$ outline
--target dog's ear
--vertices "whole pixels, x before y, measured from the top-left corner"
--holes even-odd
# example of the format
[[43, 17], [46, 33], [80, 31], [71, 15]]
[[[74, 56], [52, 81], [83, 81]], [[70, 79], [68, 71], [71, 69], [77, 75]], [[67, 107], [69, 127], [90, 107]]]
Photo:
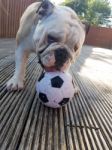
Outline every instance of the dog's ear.
[[83, 27], [84, 25], [84, 29], [86, 33], [87, 35], [90, 29], [90, 24], [88, 22], [84, 21], [82, 21]]
[[40, 17], [41, 18], [50, 14], [53, 12], [54, 6], [49, 0], [43, 0], [43, 1], [40, 5], [40, 6], [36, 12], [36, 14], [37, 12]]

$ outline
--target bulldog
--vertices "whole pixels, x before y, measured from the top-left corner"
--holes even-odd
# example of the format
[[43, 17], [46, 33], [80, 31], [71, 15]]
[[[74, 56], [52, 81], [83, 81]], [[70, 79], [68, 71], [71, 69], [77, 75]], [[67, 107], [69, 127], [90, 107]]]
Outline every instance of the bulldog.
[[22, 16], [20, 20], [20, 24], [16, 37], [17, 44], [17, 48], [15, 54], [15, 63], [16, 61], [15, 71], [13, 77], [8, 81], [6, 86], [8, 90], [18, 90], [23, 89], [24, 85], [25, 71], [28, 58], [28, 57], [31, 52], [35, 52], [37, 54], [39, 62], [44, 69], [48, 71], [52, 71], [59, 70], [64, 72], [64, 71], [68, 70], [71, 65], [79, 54], [85, 39], [85, 27], [80, 20], [76, 14], [73, 10], [65, 6], [56, 6], [49, 1], [47, 0], [43, 0], [45, 1], [32, 3], [25, 11]]

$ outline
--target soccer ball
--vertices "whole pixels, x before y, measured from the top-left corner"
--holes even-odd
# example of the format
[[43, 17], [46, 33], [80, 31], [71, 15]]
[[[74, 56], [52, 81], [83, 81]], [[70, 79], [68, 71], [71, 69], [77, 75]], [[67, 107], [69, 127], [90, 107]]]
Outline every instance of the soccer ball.
[[63, 106], [69, 102], [73, 97], [74, 95], [74, 90], [75, 92], [74, 87], [72, 81], [72, 76], [68, 73], [58, 72], [58, 71], [56, 72], [47, 72], [43, 74], [42, 75], [36, 84], [36, 90], [40, 100], [43, 104], [49, 107], [56, 108]]

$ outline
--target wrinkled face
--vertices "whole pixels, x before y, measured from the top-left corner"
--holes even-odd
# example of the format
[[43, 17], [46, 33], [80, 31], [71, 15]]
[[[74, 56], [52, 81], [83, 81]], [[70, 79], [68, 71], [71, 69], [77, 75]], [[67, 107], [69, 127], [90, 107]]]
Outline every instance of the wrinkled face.
[[[36, 48], [36, 50], [40, 57], [41, 61], [43, 65], [44, 66], [48, 67], [52, 66], [56, 66], [56, 65], [59, 61], [63, 61], [62, 62], [58, 67], [58, 70], [60, 70], [59, 68], [63, 68], [65, 66], [66, 69], [70, 64], [72, 60], [75, 60], [75, 58], [78, 54], [83, 44], [85, 37], [85, 32], [83, 28], [83, 26], [75, 13], [69, 8], [62, 6], [54, 6], [48, 1], [45, 2], [39, 9], [37, 13], [38, 13], [38, 16], [39, 20], [35, 30], [34, 36], [33, 37], [35, 42]], [[60, 59], [63, 57], [63, 59], [61, 60]]]

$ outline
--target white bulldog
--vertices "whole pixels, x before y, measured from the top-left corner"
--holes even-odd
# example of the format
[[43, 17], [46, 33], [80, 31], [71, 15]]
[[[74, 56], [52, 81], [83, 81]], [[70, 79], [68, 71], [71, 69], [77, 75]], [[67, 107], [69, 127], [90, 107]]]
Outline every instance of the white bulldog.
[[54, 6], [50, 1], [46, 0], [42, 2], [36, 2], [32, 4], [26, 9], [21, 18], [20, 23], [19, 29], [16, 36], [17, 46], [15, 57], [16, 64], [14, 76], [8, 81], [7, 85], [7, 89], [10, 90], [18, 90], [23, 89], [24, 85], [24, 82], [26, 65], [28, 58], [29, 54], [32, 52], [36, 52], [38, 56], [40, 64], [41, 64], [44, 69], [49, 71], [49, 68], [54, 71], [56, 68], [56, 70], [65, 71], [69, 68], [71, 64], [76, 58], [80, 52], [80, 48], [81, 49], [85, 39], [85, 28], [84, 26], [79, 19], [74, 11], [67, 7], [63, 6]]

